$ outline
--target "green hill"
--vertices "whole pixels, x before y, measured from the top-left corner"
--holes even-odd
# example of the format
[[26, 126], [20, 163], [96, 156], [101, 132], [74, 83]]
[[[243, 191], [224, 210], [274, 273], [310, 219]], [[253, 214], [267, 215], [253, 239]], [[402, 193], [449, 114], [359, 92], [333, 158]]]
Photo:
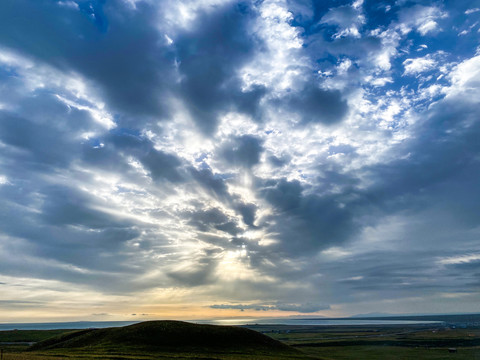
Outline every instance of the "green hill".
[[31, 351], [59, 350], [118, 351], [134, 350], [150, 352], [161, 351], [203, 353], [232, 353], [251, 354], [255, 353], [268, 354], [284, 354], [301, 355], [298, 351], [282, 343], [255, 331], [245, 328], [229, 326], [201, 325], [177, 321], [149, 321], [128, 326], [115, 328], [79, 330], [60, 335], [37, 343], [30, 347]]

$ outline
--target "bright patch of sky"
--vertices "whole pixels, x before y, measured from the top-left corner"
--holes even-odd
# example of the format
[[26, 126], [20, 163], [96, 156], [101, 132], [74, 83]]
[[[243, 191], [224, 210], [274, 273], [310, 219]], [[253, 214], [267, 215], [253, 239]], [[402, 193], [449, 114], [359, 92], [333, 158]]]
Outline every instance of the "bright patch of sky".
[[0, 219], [0, 317], [6, 321], [116, 319], [142, 319], [317, 314], [337, 316], [373, 312], [478, 312], [479, 235], [480, 122], [478, 118], [480, 102], [480, 10], [477, 1], [328, 1], [278, 0], [250, 1], [151, 1], [147, 0], [69, 1], [8, 0], [0, 3]]

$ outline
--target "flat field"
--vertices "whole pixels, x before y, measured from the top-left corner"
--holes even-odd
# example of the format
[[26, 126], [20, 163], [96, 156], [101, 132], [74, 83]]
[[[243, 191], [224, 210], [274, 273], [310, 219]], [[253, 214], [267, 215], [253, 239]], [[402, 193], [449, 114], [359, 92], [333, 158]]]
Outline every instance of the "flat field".
[[195, 351], [191, 350], [185, 351], [165, 351], [125, 348], [111, 348], [107, 347], [103, 348], [87, 349], [61, 349], [38, 351], [27, 351], [26, 347], [17, 346], [16, 348], [10, 347], [4, 350], [3, 360], [41, 360], [78, 359], [89, 360], [93, 359], [114, 360], [162, 360], [167, 359], [190, 360], [251, 360], [307, 360], [316, 358], [299, 352], [298, 354], [287, 353], [283, 354], [279, 352], [272, 354], [267, 352], [255, 351], [248, 351], [243, 352], [223, 350], [220, 352], [212, 352], [208, 349], [199, 348]]
[[116, 353], [108, 352], [106, 355], [98, 352], [84, 352], [65, 351], [61, 352], [37, 353], [24, 352], [20, 353], [5, 353], [3, 360], [57, 360], [61, 359], [82, 360], [91, 360], [95, 359], [110, 360], [164, 360], [168, 359], [185, 360], [290, 360], [309, 360], [318, 358], [302, 355], [298, 356], [286, 355], [265, 355], [259, 354], [253, 355], [241, 354], [203, 353], [179, 352], [175, 353], [165, 352], [150, 353], [141, 352], [137, 353], [129, 352], [126, 353], [122, 352]]
[[364, 360], [382, 360], [386, 359], [399, 360], [443, 360], [452, 359], [465, 360], [480, 359], [480, 328], [476, 327], [461, 329], [435, 325], [400, 325], [378, 326], [260, 326], [250, 326], [250, 327], [298, 349], [307, 354], [319, 359], [330, 360], [345, 360], [349, 359]]
[[[121, 346], [111, 347], [72, 349], [55, 349], [32, 352], [27, 350], [29, 342], [40, 341], [72, 330], [14, 332], [8, 331], [0, 331], [0, 342], [9, 342], [0, 346], [4, 348], [3, 360], [51, 360], [66, 359], [145, 360], [161, 359], [246, 360], [269, 360], [306, 359], [341, 360], [353, 359], [360, 360], [389, 360], [445, 360], [450, 359], [465, 360], [480, 359], [480, 328], [476, 327], [455, 329], [438, 325], [399, 325], [377, 326], [296, 326], [274, 325], [253, 325], [248, 327], [271, 337], [297, 349], [300, 353], [274, 353], [253, 351], [241, 352], [224, 349], [220, 352], [212, 352], [208, 349], [202, 349], [183, 351], [151, 351], [129, 347], [122, 348]], [[456, 352], [449, 352], [453, 347]], [[21, 342], [16, 344], [10, 342]]]

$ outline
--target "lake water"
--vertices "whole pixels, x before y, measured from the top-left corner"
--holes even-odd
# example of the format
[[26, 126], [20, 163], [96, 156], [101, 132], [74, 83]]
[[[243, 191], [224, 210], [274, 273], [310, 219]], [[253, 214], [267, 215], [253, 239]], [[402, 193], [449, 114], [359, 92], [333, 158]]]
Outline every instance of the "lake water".
[[[441, 323], [441, 321], [421, 321], [399, 320], [373, 320], [351, 319], [336, 319], [332, 320], [326, 319], [308, 319], [262, 318], [255, 319], [249, 318], [241, 318], [239, 319], [201, 320], [194, 320], [189, 322], [203, 324], [228, 325], [267, 324], [278, 325], [310, 325], [321, 326], [344, 325], [400, 325], [423, 324], [428, 324]], [[46, 323], [0, 323], [0, 331], [9, 330], [39, 330], [62, 329], [78, 329], [97, 328], [118, 327], [130, 325], [140, 321], [100, 321], [98, 322], [68, 322]]]

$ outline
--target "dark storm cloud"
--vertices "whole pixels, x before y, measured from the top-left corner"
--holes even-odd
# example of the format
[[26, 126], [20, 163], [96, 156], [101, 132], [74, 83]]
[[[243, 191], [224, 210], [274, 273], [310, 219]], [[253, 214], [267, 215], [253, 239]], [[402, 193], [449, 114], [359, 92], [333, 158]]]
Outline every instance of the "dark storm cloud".
[[[125, 1], [93, 2], [81, 2], [79, 11], [75, 7], [62, 6], [57, 2], [44, 0], [38, 1], [4, 1], [0, 5], [0, 21], [2, 28], [0, 35], [0, 44], [16, 50], [26, 55], [50, 64], [66, 72], [75, 71], [93, 81], [102, 91], [107, 100], [109, 106], [135, 116], [140, 114], [153, 115], [165, 114], [162, 93], [174, 72], [173, 59], [156, 29], [156, 11], [145, 2], [139, 2], [135, 11], [131, 11]], [[89, 3], [93, 5], [92, 11], [87, 11]]]
[[174, 40], [179, 63], [179, 71], [182, 77], [180, 88], [184, 99], [192, 116], [202, 131], [209, 133], [216, 128], [218, 114], [230, 110], [235, 110], [252, 115], [256, 114], [259, 100], [265, 92], [265, 88], [258, 86], [245, 92], [241, 90], [241, 83], [237, 73], [240, 67], [253, 57], [257, 50], [260, 41], [250, 32], [255, 15], [248, 2], [223, 5], [208, 13], [200, 14], [192, 28], [178, 34]]

